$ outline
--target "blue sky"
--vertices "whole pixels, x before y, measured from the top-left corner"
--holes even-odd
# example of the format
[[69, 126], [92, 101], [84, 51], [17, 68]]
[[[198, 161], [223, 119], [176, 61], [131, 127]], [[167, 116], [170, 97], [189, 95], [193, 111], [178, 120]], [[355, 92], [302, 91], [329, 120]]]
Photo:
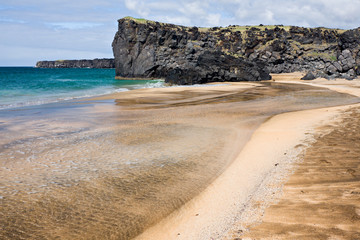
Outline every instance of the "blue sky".
[[360, 27], [360, 0], [231, 0], [202, 0], [198, 1], [180, 0], [90, 0], [0, 0], [0, 66], [33, 66], [39, 60], [75, 59], [112, 57], [111, 43], [117, 28], [117, 19], [127, 16], [140, 17], [158, 21], [167, 22], [189, 26], [213, 26], [275, 24], [293, 25], [311, 27], [323, 26], [327, 27], [348, 29]]

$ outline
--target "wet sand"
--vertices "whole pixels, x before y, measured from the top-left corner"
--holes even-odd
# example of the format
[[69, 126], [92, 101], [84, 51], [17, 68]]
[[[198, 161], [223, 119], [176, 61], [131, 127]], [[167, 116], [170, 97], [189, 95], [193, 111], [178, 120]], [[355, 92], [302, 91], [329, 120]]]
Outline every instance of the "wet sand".
[[[146, 234], [157, 232], [172, 239], [178, 238], [187, 239], [191, 236], [207, 239], [222, 236], [237, 219], [238, 213], [227, 200], [235, 201], [243, 208], [236, 196], [247, 203], [259, 184], [277, 162], [253, 162], [250, 157], [247, 162], [239, 161], [239, 154], [247, 154], [242, 150], [259, 126], [274, 116], [282, 113], [355, 103], [360, 99], [317, 87], [269, 82], [265, 83], [241, 83], [208, 87], [173, 88], [136, 90], [114, 95], [86, 100], [13, 110], [0, 111], [0, 128], [2, 136], [0, 143], [1, 178], [0, 183], [0, 211], [1, 227], [0, 238], [5, 239], [130, 239], [143, 232], [142, 239], [161, 239], [156, 237], [147, 238]], [[193, 218], [205, 222], [189, 227], [188, 235], [173, 228]], [[262, 143], [253, 143], [253, 151], [263, 150], [273, 134], [260, 137]], [[304, 128], [301, 118], [296, 122], [302, 127], [292, 144], [302, 139]], [[228, 170], [243, 177], [234, 182]], [[220, 204], [207, 205], [212, 199], [225, 201]], [[222, 211], [225, 221], [218, 222], [216, 218]], [[314, 112], [308, 112], [302, 117], [307, 120]], [[318, 121], [334, 115], [322, 114]], [[230, 206], [226, 212], [216, 206]], [[283, 118], [280, 127], [292, 118]], [[200, 203], [202, 209], [189, 210]], [[277, 133], [281, 135], [285, 132], [281, 130]], [[293, 152], [295, 156], [301, 148]], [[170, 220], [180, 218], [180, 222]], [[247, 190], [242, 193], [238, 188]], [[216, 214], [207, 217], [207, 213]], [[274, 154], [269, 147], [269, 154]]]
[[[312, 144], [302, 155], [295, 167], [295, 171], [285, 182], [281, 195], [274, 198], [276, 202], [269, 207], [260, 211], [262, 216], [247, 225], [243, 222], [234, 227], [228, 239], [360, 239], [360, 158], [359, 145], [360, 133], [359, 129], [360, 121], [360, 106], [354, 106], [343, 109], [341, 115], [334, 120], [316, 129], [316, 133]], [[345, 92], [349, 94], [360, 96], [360, 83], [359, 79], [353, 81], [341, 80], [331, 80], [320, 79], [313, 81], [299, 81], [299, 73], [287, 76], [281, 75], [275, 76], [275, 81], [297, 82], [317, 86], [321, 86], [341, 92]]]

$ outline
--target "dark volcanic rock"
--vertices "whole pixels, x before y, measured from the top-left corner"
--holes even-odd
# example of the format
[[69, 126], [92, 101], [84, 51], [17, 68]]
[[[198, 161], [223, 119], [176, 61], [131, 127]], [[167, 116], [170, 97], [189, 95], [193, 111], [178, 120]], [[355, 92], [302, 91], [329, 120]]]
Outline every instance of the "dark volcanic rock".
[[269, 80], [271, 79], [270, 75], [265, 70], [263, 62], [254, 63], [238, 58], [223, 54], [220, 52], [207, 51], [200, 55], [194, 67], [189, 66], [186, 64], [169, 70], [169, 72], [166, 76], [166, 81], [175, 84], [189, 84], [213, 82], [221, 82], [225, 81], [229, 82], [240, 81], [246, 81]]
[[346, 31], [339, 36], [339, 46], [341, 47], [341, 51], [342, 50], [350, 48], [352, 49], [357, 48], [358, 50], [360, 43], [360, 30], [358, 27], [357, 29], [351, 30]]
[[312, 80], [316, 79], [315, 75], [311, 72], [308, 72], [305, 76], [300, 79], [303, 80]]
[[112, 45], [115, 59], [116, 76], [127, 78], [164, 78], [167, 82], [183, 84], [189, 84], [219, 81], [243, 81], [247, 80], [256, 81], [270, 78], [269, 73], [310, 72], [316, 77], [324, 77], [328, 78], [343, 77], [351, 79], [360, 74], [360, 28], [346, 31], [333, 29], [319, 28], [285, 27], [281, 25], [275, 26], [268, 26], [248, 27], [235, 26], [208, 28], [186, 27], [149, 21], [139, 20], [127, 17], [119, 20], [119, 26]]
[[[221, 50], [222, 46], [220, 42], [224, 42], [227, 48], [232, 49], [241, 48], [241, 33], [236, 33], [228, 39], [227, 34], [232, 32], [229, 30], [225, 30], [218, 37], [205, 32], [201, 32], [196, 28], [189, 28], [175, 25], [152, 22], [140, 23], [135, 20], [126, 18], [119, 20], [119, 28], [116, 34], [112, 45], [115, 58], [116, 76], [126, 78], [164, 78], [166, 82], [177, 84], [191, 84], [221, 81], [257, 81], [271, 78], [268, 70], [264, 67], [265, 65], [261, 60], [251, 61], [245, 59], [241, 57], [236, 57]], [[218, 31], [216, 28], [212, 31]]]
[[96, 59], [90, 60], [85, 59], [81, 60], [66, 60], [46, 61], [40, 61], [36, 63], [36, 67], [41, 68], [115, 68], [115, 63], [114, 59]]

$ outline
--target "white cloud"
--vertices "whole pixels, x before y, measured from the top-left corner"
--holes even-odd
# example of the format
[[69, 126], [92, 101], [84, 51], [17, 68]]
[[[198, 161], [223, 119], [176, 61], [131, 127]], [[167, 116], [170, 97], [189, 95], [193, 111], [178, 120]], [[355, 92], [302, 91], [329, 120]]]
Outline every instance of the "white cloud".
[[22, 20], [16, 19], [4, 18], [0, 18], [0, 22], [10, 23], [14, 23], [23, 24], [27, 22]]
[[191, 19], [187, 17], [183, 16], [176, 16], [172, 17], [164, 16], [159, 16], [154, 18], [160, 22], [175, 24], [184, 26], [188, 26], [191, 25]]
[[146, 1], [136, 0], [125, 0], [125, 6], [130, 10], [131, 10], [135, 12], [142, 17], [146, 17], [150, 14], [151, 10], [147, 5]]
[[66, 29], [73, 30], [77, 30], [81, 29], [90, 28], [101, 26], [104, 25], [100, 23], [82, 22], [56, 22], [54, 23], [46, 23], [46, 25], [53, 26], [51, 27]]
[[130, 10], [137, 10], [138, 1], [132, 0], [125, 0], [125, 6]]
[[317, 1], [307, 0], [292, 1], [278, 0], [269, 1], [259, 0], [235, 0], [231, 2], [227, 0], [221, 0], [223, 7], [223, 11], [233, 12], [236, 23], [242, 25], [263, 23], [264, 24], [276, 24], [308, 26], [314, 27], [321, 26], [340, 28], [357, 28], [360, 24], [360, 16], [358, 13], [360, 10], [360, 0], [345, 0], [341, 1], [335, 0], [321, 0]]
[[220, 24], [221, 18], [221, 14], [208, 14], [207, 18], [206, 16], [207, 22], [208, 24], [212, 26], [219, 26]]
[[204, 4], [200, 2], [196, 1], [192, 2], [188, 2], [183, 4], [183, 8], [182, 6], [179, 10], [182, 14], [189, 15], [200, 16], [200, 17], [206, 14], [207, 14]]
[[176, 2], [162, 1], [158, 1], [160, 2], [151, 2], [146, 6], [149, 8], [155, 11], [163, 11], [164, 14], [164, 12], [173, 11], [175, 9], [179, 8], [179, 4]]
[[267, 23], [272, 23], [274, 22], [274, 18], [272, 17], [274, 17], [274, 13], [270, 10], [267, 9], [267, 11], [266, 9], [263, 15], [264, 21]]
[[0, 32], [4, 33], [0, 39], [0, 63], [5, 63], [9, 58], [13, 61], [17, 58], [19, 62], [28, 62], [30, 66], [42, 58], [40, 52], [27, 50], [30, 54], [25, 54], [15, 49], [40, 49], [45, 48], [49, 51], [65, 53], [61, 58], [75, 59], [82, 52], [92, 51], [105, 56], [111, 55], [111, 43], [116, 30], [117, 19], [127, 16], [141, 17], [153, 20], [189, 26], [224, 26], [235, 24], [239, 25], [266, 24], [278, 24], [314, 27], [320, 26], [349, 29], [359, 27], [360, 23], [360, 0], [290, 0], [172, 0], [79, 0], [75, 2], [71, 0], [12, 0], [0, 3]]

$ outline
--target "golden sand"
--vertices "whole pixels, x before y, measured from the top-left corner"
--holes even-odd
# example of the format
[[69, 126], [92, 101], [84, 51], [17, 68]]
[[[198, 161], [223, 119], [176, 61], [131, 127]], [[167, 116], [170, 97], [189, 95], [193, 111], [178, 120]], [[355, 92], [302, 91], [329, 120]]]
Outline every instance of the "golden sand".
[[342, 116], [340, 121], [330, 125], [326, 125], [320, 129], [315, 143], [307, 150], [301, 162], [296, 167], [296, 172], [287, 180], [283, 189], [284, 193], [276, 204], [272, 205], [266, 210], [262, 223], [250, 229], [249, 233], [241, 236], [234, 232], [233, 237], [243, 239], [360, 239], [360, 140], [360, 133], [359, 129], [360, 123], [360, 107], [355, 107], [345, 112]]
[[[64, 109], [47, 115], [36, 117], [37, 110], [33, 115], [0, 119], [4, 123], [1, 140], [0, 219], [1, 226], [0, 239], [130, 239], [142, 233], [138, 239], [218, 239], [226, 235], [240, 221], [251, 223], [251, 202], [258, 196], [278, 188], [279, 183], [306, 144], [315, 128], [340, 115], [343, 107], [323, 108], [359, 102], [357, 98], [313, 86], [269, 81], [265, 83], [243, 83], [214, 85], [209, 87], [183, 87], [137, 90], [91, 99], [80, 104], [73, 103], [78, 109]], [[276, 188], [269, 188], [268, 184], [273, 184]], [[297, 147], [303, 140], [305, 145]]]
[[[336, 121], [325, 122], [316, 132], [314, 142], [306, 151], [300, 162], [295, 167], [296, 171], [285, 183], [282, 196], [266, 210], [263, 218], [255, 224], [249, 224], [248, 232], [244, 233], [243, 229], [239, 230], [233, 230], [230, 239], [360, 239], [360, 150], [360, 107], [354, 106], [352, 107], [344, 107]], [[294, 82], [328, 88], [340, 92], [360, 96], [360, 83], [359, 79], [351, 81], [341, 79], [328, 81], [324, 79], [319, 79], [312, 81], [299, 81], [299, 74], [287, 75], [275, 75], [274, 80], [285, 82]]]

